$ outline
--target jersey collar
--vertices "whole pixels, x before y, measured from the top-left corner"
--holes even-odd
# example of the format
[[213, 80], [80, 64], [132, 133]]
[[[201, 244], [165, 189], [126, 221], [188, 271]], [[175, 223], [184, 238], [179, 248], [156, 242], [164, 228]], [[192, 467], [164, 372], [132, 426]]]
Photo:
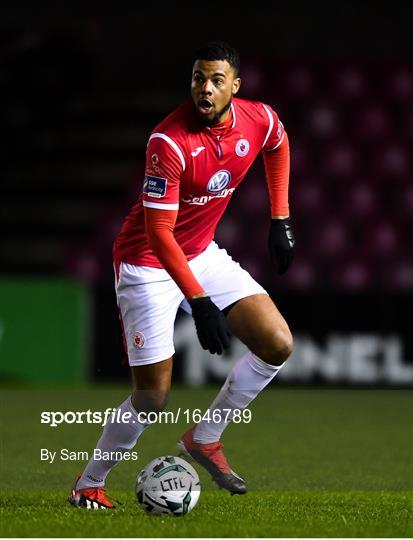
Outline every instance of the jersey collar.
[[231, 109], [233, 117], [233, 121], [231, 127], [232, 128], [234, 128], [236, 124], [236, 117], [234, 104], [232, 101], [231, 105]]

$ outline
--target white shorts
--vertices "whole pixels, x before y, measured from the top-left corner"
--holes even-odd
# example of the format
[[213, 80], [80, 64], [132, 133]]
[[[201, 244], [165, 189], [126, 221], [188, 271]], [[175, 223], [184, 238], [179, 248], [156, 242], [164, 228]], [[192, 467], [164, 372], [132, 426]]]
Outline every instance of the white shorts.
[[[174, 354], [173, 333], [175, 319], [179, 306], [191, 315], [191, 309], [182, 292], [164, 269], [132, 265], [124, 262], [120, 265], [116, 288], [117, 300], [123, 328], [125, 346], [130, 366], [147, 365], [167, 359]], [[256, 294], [268, 294], [263, 287], [256, 282], [224, 249], [219, 248], [215, 242], [211, 242], [206, 250], [189, 262], [189, 266], [200, 284], [213, 301], [221, 310], [242, 298]]]

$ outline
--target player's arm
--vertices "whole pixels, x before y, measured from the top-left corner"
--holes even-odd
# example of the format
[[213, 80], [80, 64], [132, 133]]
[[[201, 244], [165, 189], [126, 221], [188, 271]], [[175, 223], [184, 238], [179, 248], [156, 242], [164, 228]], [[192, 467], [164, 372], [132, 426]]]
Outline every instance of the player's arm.
[[181, 290], [191, 306], [198, 336], [203, 348], [221, 354], [223, 349], [229, 347], [229, 336], [225, 316], [206, 294], [191, 270], [185, 255], [174, 236], [174, 229], [178, 213], [179, 201], [179, 184], [182, 171], [182, 164], [166, 145], [165, 141], [160, 140], [148, 143], [146, 175], [144, 187], [143, 202], [145, 221], [145, 227], [149, 245], [165, 269]]
[[157, 209], [149, 207], [144, 207], [145, 225], [149, 245], [163, 266], [181, 290], [187, 299], [190, 300], [206, 295], [204, 290], [195, 277], [189, 266], [185, 255], [176, 240], [173, 233], [178, 211], [172, 210]]
[[280, 275], [286, 272], [292, 262], [295, 242], [291, 226], [288, 195], [290, 168], [290, 161], [289, 140], [282, 124], [275, 113], [271, 111], [273, 118], [273, 128], [263, 149], [263, 155], [265, 174], [270, 201], [271, 213], [271, 223], [268, 240], [268, 245], [272, 262], [276, 265]]
[[145, 224], [149, 245], [171, 277], [176, 283], [190, 303], [198, 337], [203, 348], [213, 353], [221, 354], [223, 349], [229, 347], [229, 334], [225, 317], [219, 309], [206, 294], [189, 267], [186, 257], [174, 236], [173, 232], [178, 212], [173, 210], [158, 210], [160, 209], [144, 208], [145, 216]]

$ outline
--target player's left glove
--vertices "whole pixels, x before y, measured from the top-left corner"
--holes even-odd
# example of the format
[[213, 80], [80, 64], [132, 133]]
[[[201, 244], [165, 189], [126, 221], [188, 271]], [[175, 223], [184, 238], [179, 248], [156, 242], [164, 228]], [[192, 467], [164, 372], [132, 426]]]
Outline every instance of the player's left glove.
[[290, 222], [290, 218], [285, 218], [283, 219], [272, 219], [269, 234], [268, 243], [271, 259], [276, 266], [280, 275], [286, 272], [292, 263], [293, 258], [295, 241]]

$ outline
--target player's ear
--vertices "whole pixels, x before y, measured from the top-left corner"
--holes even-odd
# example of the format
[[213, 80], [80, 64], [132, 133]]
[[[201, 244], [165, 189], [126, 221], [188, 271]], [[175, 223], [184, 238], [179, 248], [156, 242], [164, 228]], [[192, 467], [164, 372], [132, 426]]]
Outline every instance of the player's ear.
[[234, 95], [238, 92], [241, 85], [241, 80], [239, 77], [234, 79], [232, 87], [232, 94]]

